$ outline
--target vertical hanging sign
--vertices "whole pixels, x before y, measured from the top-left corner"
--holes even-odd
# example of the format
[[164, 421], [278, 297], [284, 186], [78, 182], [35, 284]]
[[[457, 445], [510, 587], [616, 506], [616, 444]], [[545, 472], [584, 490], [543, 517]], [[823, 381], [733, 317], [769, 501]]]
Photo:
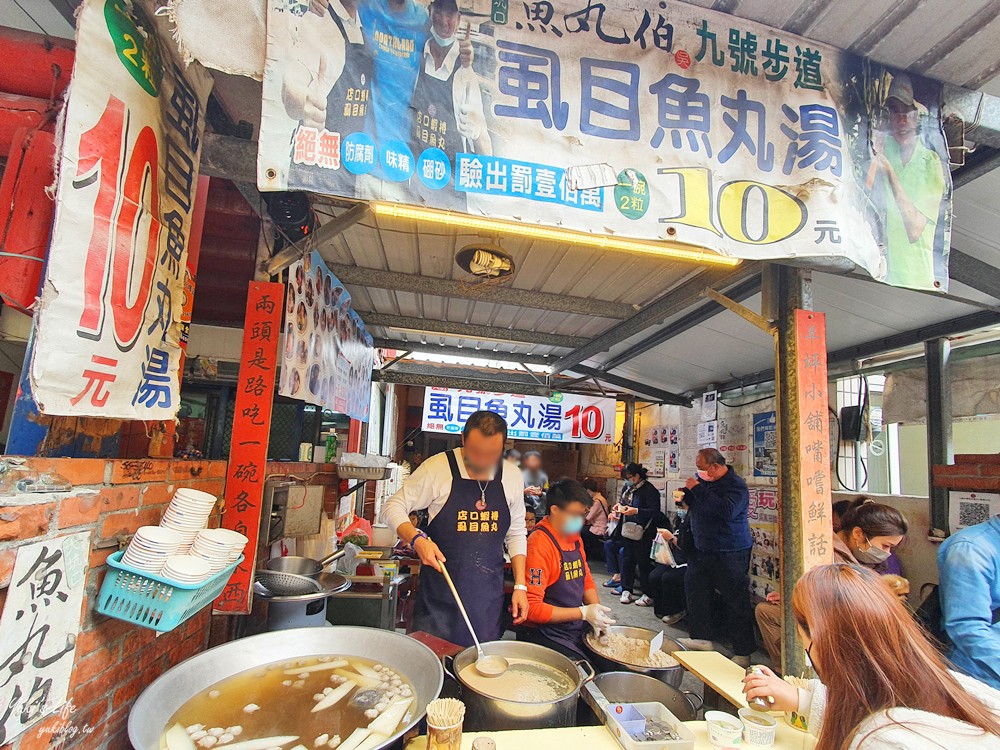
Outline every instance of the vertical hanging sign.
[[806, 310], [795, 310], [795, 345], [798, 362], [797, 383], [800, 402], [798, 427], [801, 436], [800, 485], [802, 497], [801, 507], [803, 535], [804, 570], [832, 562], [833, 552], [831, 508], [827, 363], [824, 314]]
[[45, 280], [35, 319], [36, 328], [30, 372], [33, 395], [42, 414], [148, 420], [172, 420], [179, 409], [179, 371], [183, 332], [183, 299], [206, 104], [213, 80], [197, 62], [185, 67], [164, 23], [153, 16], [151, 3], [141, 0], [86, 0], [78, 17], [76, 55], [57, 172], [55, 214]]
[[284, 288], [280, 283], [250, 282], [244, 331], [225, 492], [225, 508], [222, 525], [248, 537], [244, 560], [234, 572], [214, 606], [214, 613], [249, 614], [252, 601], [252, 580], [256, 562], [269, 434], [275, 385], [277, 354]]

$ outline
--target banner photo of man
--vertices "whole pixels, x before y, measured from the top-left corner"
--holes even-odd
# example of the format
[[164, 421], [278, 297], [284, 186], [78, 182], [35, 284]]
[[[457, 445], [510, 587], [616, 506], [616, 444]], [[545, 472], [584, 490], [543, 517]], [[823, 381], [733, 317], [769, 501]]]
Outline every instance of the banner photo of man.
[[513, 4], [497, 18], [484, 0], [268, 0], [268, 31], [257, 183], [261, 190], [303, 189], [347, 198], [445, 210], [606, 235], [693, 245], [744, 259], [845, 258], [887, 284], [945, 291], [951, 217], [951, 186], [940, 108], [941, 84], [764, 25], [669, 0], [654, 7], [610, 7], [599, 0], [539, 0]]

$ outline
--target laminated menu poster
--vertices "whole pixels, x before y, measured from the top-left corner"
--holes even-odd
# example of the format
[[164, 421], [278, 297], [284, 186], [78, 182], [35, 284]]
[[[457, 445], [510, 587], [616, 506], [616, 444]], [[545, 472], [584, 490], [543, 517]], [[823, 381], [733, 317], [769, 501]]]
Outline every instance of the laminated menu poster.
[[777, 477], [778, 458], [777, 441], [776, 412], [770, 411], [753, 415], [753, 464], [755, 477]]
[[285, 303], [284, 343], [281, 375], [278, 391], [281, 395], [308, 402], [361, 421], [367, 421], [370, 404], [371, 375], [374, 362], [373, 341], [360, 318], [351, 306], [351, 296], [339, 279], [329, 271], [318, 252], [314, 251], [291, 266]]
[[749, 487], [750, 504], [748, 513], [754, 545], [751, 558], [751, 591], [756, 598], [763, 599], [767, 594], [780, 589], [780, 562], [778, 512], [778, 492], [773, 488]]

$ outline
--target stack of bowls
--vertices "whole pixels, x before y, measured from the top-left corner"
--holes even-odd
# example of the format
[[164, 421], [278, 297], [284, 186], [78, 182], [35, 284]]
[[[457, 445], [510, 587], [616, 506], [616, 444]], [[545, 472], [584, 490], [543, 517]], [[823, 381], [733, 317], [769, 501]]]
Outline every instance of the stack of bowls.
[[217, 573], [235, 561], [242, 552], [247, 541], [246, 537], [236, 532], [225, 529], [204, 529], [197, 534], [191, 549], [191, 554], [205, 560], [210, 563], [212, 574]]
[[138, 529], [129, 544], [122, 558], [124, 564], [142, 571], [157, 574], [161, 572], [167, 559], [177, 554], [183, 542], [182, 535], [173, 529], [154, 526], [143, 526]]
[[160, 574], [163, 578], [179, 583], [190, 585], [202, 583], [212, 575], [211, 565], [208, 561], [194, 555], [181, 555], [172, 555], [167, 559]]
[[209, 517], [217, 502], [217, 498], [209, 493], [187, 488], [178, 488], [161, 520], [160, 526], [176, 531], [181, 537], [182, 541], [178, 551], [183, 555], [190, 551], [199, 532], [206, 528]]

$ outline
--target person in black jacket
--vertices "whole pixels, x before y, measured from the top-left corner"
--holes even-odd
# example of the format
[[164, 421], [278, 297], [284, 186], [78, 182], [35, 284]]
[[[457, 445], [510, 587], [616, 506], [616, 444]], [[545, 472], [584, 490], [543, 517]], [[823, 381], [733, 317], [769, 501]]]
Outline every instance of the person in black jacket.
[[[621, 516], [620, 524], [615, 533], [621, 536], [624, 547], [621, 575], [621, 603], [626, 604], [633, 602], [633, 591], [638, 567], [640, 585], [645, 592], [648, 585], [648, 576], [653, 566], [650, 554], [653, 538], [656, 533], [656, 517], [663, 514], [660, 510], [660, 492], [647, 481], [647, 470], [638, 464], [630, 463], [624, 469], [625, 476], [632, 484], [618, 505], [618, 511]], [[643, 529], [640, 539], [631, 539], [626, 536], [629, 523], [636, 524]]]
[[674, 626], [686, 617], [686, 591], [685, 582], [688, 552], [693, 549], [687, 505], [682, 499], [678, 503], [676, 520], [672, 531], [665, 528], [658, 529], [659, 534], [668, 545], [675, 565], [669, 565], [657, 562], [649, 576], [649, 590], [654, 602], [654, 612], [666, 625]]
[[735, 655], [733, 660], [742, 666], [749, 666], [751, 654], [756, 650], [753, 609], [751, 600], [749, 570], [753, 543], [749, 522], [749, 492], [745, 481], [728, 466], [723, 455], [713, 447], [699, 451], [696, 462], [699, 477], [688, 480], [683, 501], [688, 505], [694, 546], [693, 554], [689, 556], [686, 577], [687, 611], [691, 638], [680, 641], [691, 650], [715, 650], [711, 637], [719, 614], [714, 611], [714, 591], [718, 591], [730, 612], [726, 620]]

